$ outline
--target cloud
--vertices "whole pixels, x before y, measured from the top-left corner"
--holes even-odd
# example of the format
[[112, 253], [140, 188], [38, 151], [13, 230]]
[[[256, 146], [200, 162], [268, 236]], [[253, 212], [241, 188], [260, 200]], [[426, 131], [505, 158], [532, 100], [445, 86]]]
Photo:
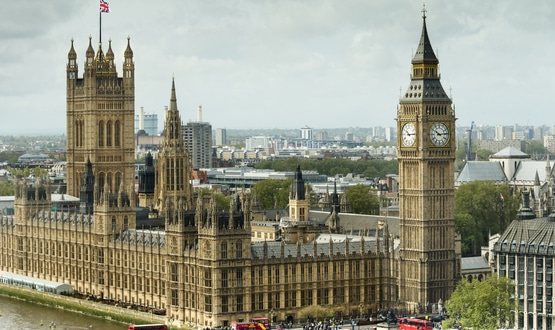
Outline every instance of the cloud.
[[[102, 16], [102, 37], [104, 44], [111, 37], [120, 75], [124, 49], [130, 35], [136, 67], [136, 109], [143, 105], [146, 112], [162, 115], [164, 105], [168, 105], [172, 74], [176, 79], [178, 103], [184, 119], [193, 119], [197, 105], [203, 105], [204, 119], [211, 122], [213, 127], [244, 128], [280, 127], [293, 128], [307, 124], [315, 128], [361, 126], [393, 126], [400, 88], [405, 90], [410, 80], [410, 62], [421, 33], [421, 3], [398, 0], [306, 0], [167, 1], [148, 6], [133, 0], [111, 0], [111, 13]], [[555, 5], [549, 0], [536, 1], [533, 5], [513, 0], [499, 2], [430, 0], [426, 2], [428, 30], [432, 44], [439, 57], [444, 90], [453, 89], [460, 124], [481, 120], [483, 124], [510, 124], [516, 122], [544, 123], [551, 103], [548, 99], [554, 88], [553, 42]], [[0, 134], [20, 134], [22, 121], [27, 134], [45, 131], [59, 134], [65, 132], [65, 69], [70, 42], [73, 37], [81, 69], [90, 34], [95, 49], [99, 39], [98, 2], [76, 1], [54, 6], [51, 1], [7, 1], [0, 15], [0, 102], [3, 119], [0, 123]]]

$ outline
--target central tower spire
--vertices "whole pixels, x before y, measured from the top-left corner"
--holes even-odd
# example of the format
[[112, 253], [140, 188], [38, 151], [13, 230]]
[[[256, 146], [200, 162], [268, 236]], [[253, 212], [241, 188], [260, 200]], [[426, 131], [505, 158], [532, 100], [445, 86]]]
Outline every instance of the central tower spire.
[[156, 187], [157, 209], [160, 212], [165, 210], [167, 205], [182, 205], [184, 209], [189, 210], [193, 208], [193, 190], [191, 184], [191, 166], [188, 152], [183, 140], [182, 128], [182, 124], [179, 112], [177, 108], [177, 102], [175, 85], [175, 81], [172, 77], [172, 83], [170, 101], [170, 106], [166, 117], [164, 129], [165, 135], [162, 150], [160, 151], [158, 165], [158, 179]]

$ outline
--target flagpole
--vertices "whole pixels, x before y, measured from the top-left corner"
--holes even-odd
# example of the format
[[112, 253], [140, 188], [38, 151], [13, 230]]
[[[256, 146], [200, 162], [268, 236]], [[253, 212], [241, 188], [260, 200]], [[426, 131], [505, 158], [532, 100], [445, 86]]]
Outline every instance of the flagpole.
[[101, 22], [102, 13], [103, 12], [99, 11], [99, 44], [101, 44], [101, 26], [102, 20]]

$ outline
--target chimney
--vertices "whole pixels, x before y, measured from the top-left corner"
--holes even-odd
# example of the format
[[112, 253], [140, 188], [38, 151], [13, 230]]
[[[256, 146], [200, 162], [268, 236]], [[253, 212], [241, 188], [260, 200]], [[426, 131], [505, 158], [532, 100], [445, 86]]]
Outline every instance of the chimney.
[[198, 106], [197, 115], [197, 122], [202, 122], [202, 106], [200, 105]]
[[144, 107], [140, 107], [139, 120], [139, 130], [144, 130]]

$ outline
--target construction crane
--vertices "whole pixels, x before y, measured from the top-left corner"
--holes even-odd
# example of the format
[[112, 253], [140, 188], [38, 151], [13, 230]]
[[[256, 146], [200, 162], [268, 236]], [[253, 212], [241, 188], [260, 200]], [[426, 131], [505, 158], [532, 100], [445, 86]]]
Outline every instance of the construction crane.
[[474, 127], [474, 122], [473, 120], [470, 127], [467, 131], [466, 129], [467, 137], [467, 142], [464, 143], [465, 147], [466, 155], [466, 159], [467, 161], [471, 161], [472, 159], [472, 134]]

